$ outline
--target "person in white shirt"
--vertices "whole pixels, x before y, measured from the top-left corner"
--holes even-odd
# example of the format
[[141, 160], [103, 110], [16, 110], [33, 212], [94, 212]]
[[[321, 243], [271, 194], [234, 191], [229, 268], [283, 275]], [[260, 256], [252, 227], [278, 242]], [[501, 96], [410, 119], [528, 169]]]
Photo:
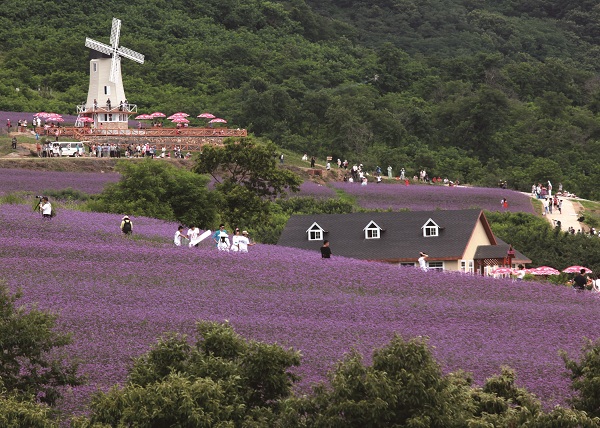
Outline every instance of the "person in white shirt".
[[175, 246], [181, 246], [182, 242], [182, 238], [186, 238], [188, 237], [184, 234], [183, 233], [183, 226], [180, 225], [174, 236], [174, 242]]
[[255, 245], [255, 243], [250, 243], [248, 235], [248, 232], [244, 230], [242, 233], [242, 235], [239, 239], [239, 252], [242, 253], [248, 253], [248, 247], [251, 246]]
[[219, 234], [219, 240], [217, 244], [217, 247], [219, 251], [224, 251], [229, 252], [230, 248], [230, 243], [229, 236], [227, 233], [223, 232]]
[[230, 250], [234, 252], [236, 252], [240, 251], [240, 249], [239, 242], [242, 237], [240, 235], [240, 231], [238, 227], [237, 229], [236, 227], [234, 236], [232, 237]]
[[198, 228], [194, 226], [190, 226], [187, 233], [187, 236], [190, 241], [188, 245], [191, 247], [193, 246], [192, 242], [199, 236], [200, 232], [199, 228]]
[[39, 205], [42, 216], [45, 219], [50, 219], [52, 216], [52, 207], [47, 197], [43, 197]]
[[420, 257], [418, 258], [419, 266], [423, 271], [427, 271], [426, 258], [429, 257], [426, 253], [420, 252]]

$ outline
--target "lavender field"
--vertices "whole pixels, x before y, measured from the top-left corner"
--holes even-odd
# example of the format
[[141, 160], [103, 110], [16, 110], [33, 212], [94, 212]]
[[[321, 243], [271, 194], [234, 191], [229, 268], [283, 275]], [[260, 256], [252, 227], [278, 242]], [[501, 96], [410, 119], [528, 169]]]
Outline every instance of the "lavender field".
[[[405, 186], [399, 183], [393, 184], [370, 184], [362, 187], [359, 183], [336, 182], [331, 184], [332, 188], [340, 189], [352, 196], [356, 197], [357, 202], [361, 207], [369, 209], [389, 209], [393, 210], [408, 209], [412, 210], [457, 209], [479, 208], [491, 211], [507, 210], [513, 212], [523, 212], [534, 213], [530, 197], [516, 191], [497, 188], [463, 187], [450, 187], [438, 185], [413, 185]], [[507, 209], [501, 207], [500, 202], [503, 198], [507, 198], [509, 205]]]
[[478, 384], [507, 364], [517, 369], [518, 383], [540, 396], [547, 406], [564, 402], [570, 393], [563, 364], [557, 353], [560, 348], [577, 357], [584, 337], [600, 338], [597, 314], [600, 301], [593, 293], [576, 293], [560, 286], [432, 272], [343, 258], [321, 259], [316, 244], [314, 252], [263, 245], [252, 246], [250, 254], [219, 253], [206, 240], [201, 248], [175, 248], [171, 241], [177, 225], [144, 218], [133, 218], [134, 240], [122, 236], [118, 229], [120, 215], [75, 212], [63, 209], [56, 218], [45, 222], [26, 205], [0, 205], [0, 276], [12, 289], [23, 288], [23, 303], [38, 303], [41, 308], [59, 312], [60, 329], [72, 332], [74, 341], [67, 354], [82, 361], [81, 372], [89, 377], [89, 384], [69, 391], [61, 408], [67, 411], [81, 411], [93, 391], [123, 381], [132, 358], [144, 353], [162, 332], [173, 331], [192, 334], [196, 320], [229, 321], [239, 333], [249, 338], [277, 343], [300, 350], [303, 356], [298, 390], [307, 390], [311, 384], [324, 379], [327, 371], [352, 347], [368, 356], [374, 348], [387, 343], [395, 332], [407, 337], [428, 336], [435, 356], [447, 372], [462, 369], [472, 372]]
[[120, 174], [114, 173], [70, 172], [42, 171], [23, 169], [0, 168], [0, 196], [8, 193], [21, 191], [41, 194], [48, 190], [60, 190], [70, 188], [89, 194], [99, 194], [107, 183], [116, 182], [120, 179]]

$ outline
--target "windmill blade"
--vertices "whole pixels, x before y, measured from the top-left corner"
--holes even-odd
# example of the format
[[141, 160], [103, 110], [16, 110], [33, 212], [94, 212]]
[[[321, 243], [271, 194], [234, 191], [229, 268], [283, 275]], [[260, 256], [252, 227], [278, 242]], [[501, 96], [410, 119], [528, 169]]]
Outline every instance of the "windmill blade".
[[116, 83], [117, 76], [121, 74], [119, 73], [120, 67], [120, 56], [118, 55], [114, 55], [111, 62], [111, 70], [110, 72], [109, 81], [113, 83]]
[[112, 25], [110, 40], [110, 43], [112, 47], [116, 49], [118, 47], [119, 41], [121, 24], [121, 20], [117, 19], [118, 18], [113, 18]]
[[142, 64], [144, 63], [144, 55], [125, 47], [120, 47], [117, 52], [120, 55], [126, 58], [130, 59], [139, 63]]
[[113, 49], [109, 46], [105, 44], [89, 38], [86, 38], [85, 45], [87, 47], [94, 50], [98, 51], [107, 55], [111, 55], [113, 53]]

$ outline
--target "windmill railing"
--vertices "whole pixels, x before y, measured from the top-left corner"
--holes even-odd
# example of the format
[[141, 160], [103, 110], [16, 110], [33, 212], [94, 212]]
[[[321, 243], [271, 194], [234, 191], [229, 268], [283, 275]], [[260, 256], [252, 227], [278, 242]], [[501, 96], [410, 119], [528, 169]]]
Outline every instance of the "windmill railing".
[[119, 104], [110, 106], [106, 105], [89, 105], [85, 104], [77, 105], [77, 111], [78, 115], [86, 115], [106, 113], [110, 114], [121, 113], [137, 113], [138, 109], [136, 104], [125, 103], [121, 104]]

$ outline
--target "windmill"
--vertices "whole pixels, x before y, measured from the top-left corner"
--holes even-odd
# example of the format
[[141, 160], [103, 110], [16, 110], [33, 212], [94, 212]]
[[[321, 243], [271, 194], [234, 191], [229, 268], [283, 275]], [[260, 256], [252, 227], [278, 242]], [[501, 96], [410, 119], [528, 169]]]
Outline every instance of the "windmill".
[[113, 18], [109, 45], [100, 42], [86, 37], [85, 46], [91, 49], [90, 56], [90, 81], [86, 104], [77, 107], [80, 116], [91, 116], [96, 126], [103, 125], [112, 128], [127, 128], [128, 116], [137, 112], [137, 106], [127, 102], [124, 91], [121, 75], [121, 56], [142, 64], [144, 63], [144, 55], [119, 45], [121, 20]]

